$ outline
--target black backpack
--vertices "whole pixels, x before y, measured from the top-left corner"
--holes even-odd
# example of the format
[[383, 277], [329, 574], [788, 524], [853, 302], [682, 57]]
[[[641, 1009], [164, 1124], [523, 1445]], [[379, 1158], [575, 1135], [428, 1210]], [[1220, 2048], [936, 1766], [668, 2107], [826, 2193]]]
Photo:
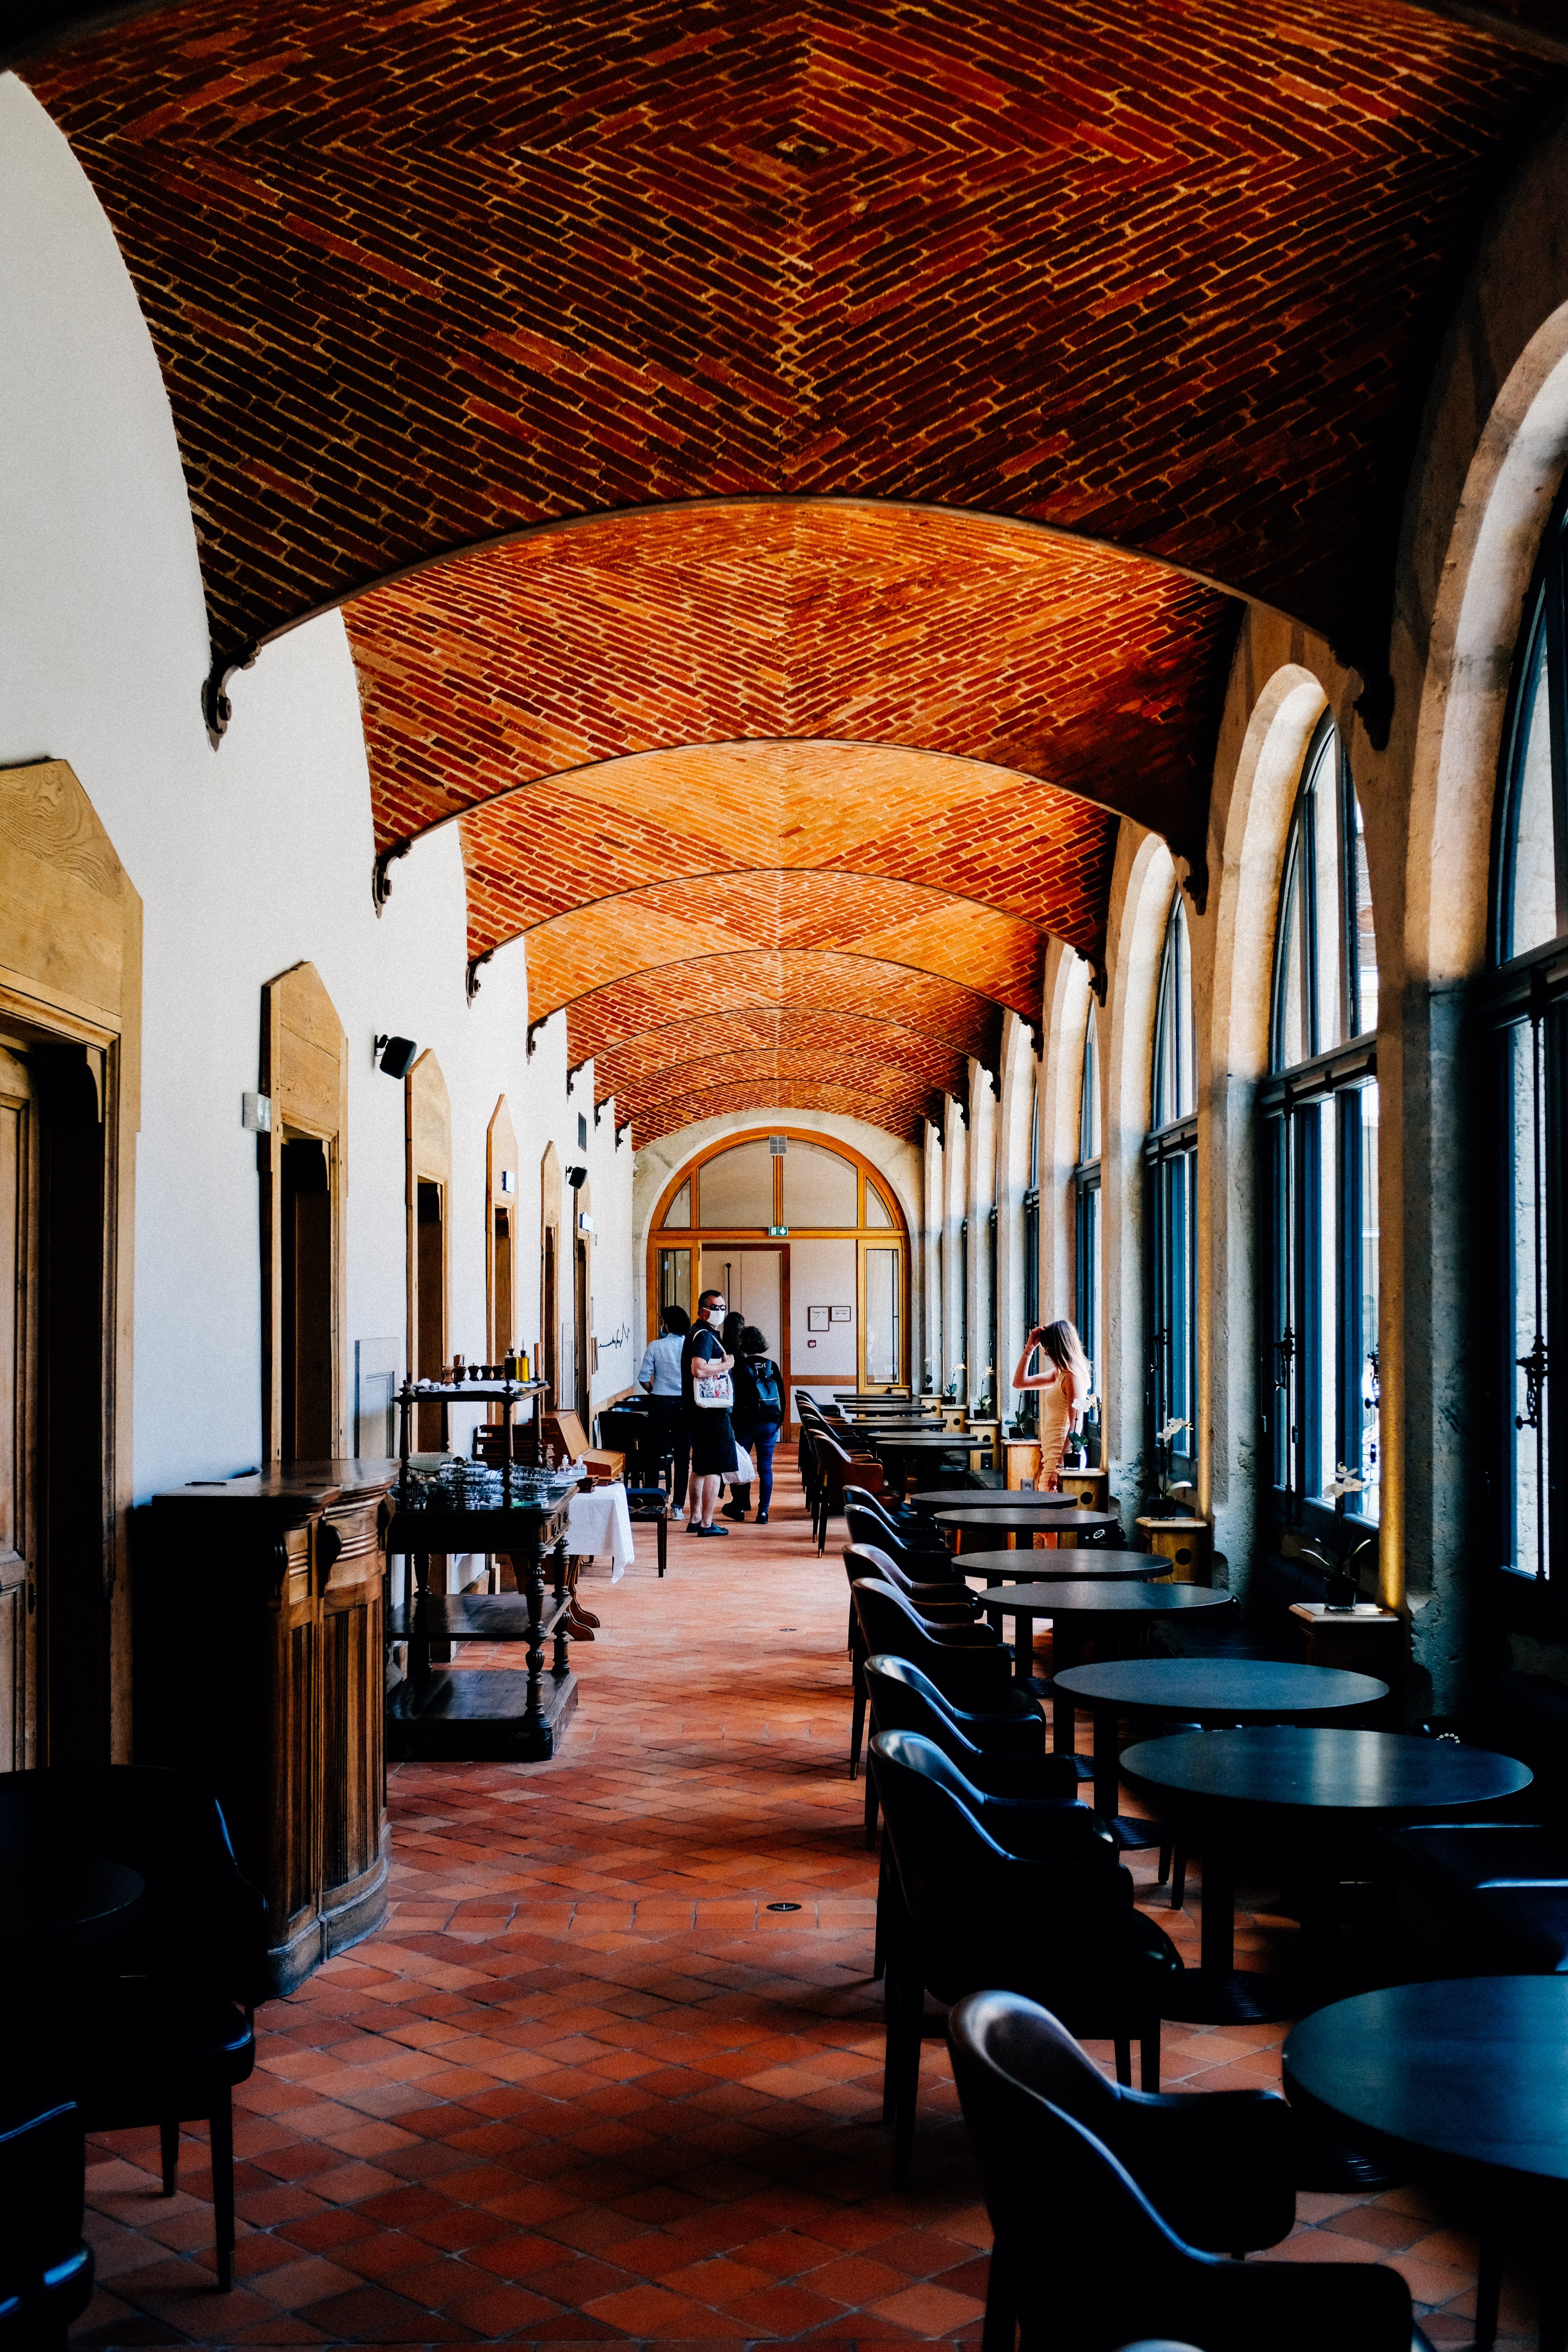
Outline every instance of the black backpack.
[[761, 1425], [777, 1425], [783, 1421], [782, 1384], [778, 1369], [771, 1359], [752, 1360], [747, 1368], [754, 1399], [754, 1419]]

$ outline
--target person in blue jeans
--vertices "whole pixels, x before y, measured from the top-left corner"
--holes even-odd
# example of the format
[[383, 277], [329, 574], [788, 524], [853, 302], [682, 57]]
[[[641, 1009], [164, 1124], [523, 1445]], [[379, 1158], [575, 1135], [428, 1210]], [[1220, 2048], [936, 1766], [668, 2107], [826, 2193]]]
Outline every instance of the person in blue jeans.
[[[734, 1399], [731, 1419], [737, 1444], [754, 1455], [760, 1500], [755, 1525], [768, 1524], [773, 1486], [773, 1459], [783, 1420], [783, 1382], [778, 1365], [767, 1355], [765, 1334], [755, 1326], [745, 1326], [740, 1336], [733, 1373]], [[723, 1516], [743, 1521], [751, 1502], [750, 1482], [734, 1485]]]

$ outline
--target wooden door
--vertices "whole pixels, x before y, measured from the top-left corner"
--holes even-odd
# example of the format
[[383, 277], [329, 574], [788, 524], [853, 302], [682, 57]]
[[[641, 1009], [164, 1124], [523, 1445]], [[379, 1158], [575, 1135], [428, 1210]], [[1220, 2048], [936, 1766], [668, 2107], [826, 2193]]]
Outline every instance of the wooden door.
[[33, 1526], [37, 1369], [37, 1303], [38, 1245], [37, 1125], [30, 1074], [18, 1043], [0, 1037], [0, 1771], [27, 1769], [36, 1759]]
[[342, 1025], [313, 965], [302, 961], [267, 983], [263, 990], [259, 1089], [271, 1100], [272, 1129], [258, 1138], [262, 1260], [263, 1455], [269, 1463], [342, 1457], [349, 1452], [350, 1386], [346, 1372], [347, 1050]]
[[589, 1250], [586, 1239], [578, 1238], [575, 1244], [574, 1318], [575, 1369], [575, 1409], [585, 1429], [590, 1428], [591, 1417]]

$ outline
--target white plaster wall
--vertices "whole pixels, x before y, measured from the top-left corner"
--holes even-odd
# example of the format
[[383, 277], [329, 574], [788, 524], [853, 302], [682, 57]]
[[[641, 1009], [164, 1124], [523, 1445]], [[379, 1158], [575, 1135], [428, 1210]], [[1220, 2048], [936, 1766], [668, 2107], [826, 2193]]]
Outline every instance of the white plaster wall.
[[[612, 1336], [630, 1320], [631, 1151], [593, 1111], [591, 1069], [567, 1097], [564, 1019], [552, 1021], [528, 1058], [526, 956], [520, 942], [495, 956], [473, 1005], [465, 1003], [465, 891], [456, 830], [433, 835], [395, 867], [394, 895], [380, 920], [371, 906], [372, 831], [356, 681], [342, 621], [329, 616], [279, 642], [233, 684], [234, 720], [218, 753], [208, 746], [198, 700], [209, 655], [196, 545], [173, 425], [154, 353], [109, 225], [66, 143], [21, 83], [5, 76], [0, 91], [0, 764], [52, 757], [70, 761], [142, 896], [145, 911], [142, 1131], [137, 1169], [135, 1493], [256, 1464], [260, 1447], [260, 1270], [255, 1141], [240, 1126], [240, 1094], [257, 1086], [261, 984], [302, 957], [315, 963], [349, 1035], [348, 1380], [355, 1339], [405, 1335], [404, 1090], [372, 1066], [376, 1031], [408, 1034], [437, 1055], [453, 1102], [451, 1344], [483, 1354], [485, 1134], [499, 1095], [507, 1094], [521, 1152], [520, 1325], [530, 1343], [537, 1337], [538, 1284], [527, 1244], [537, 1228], [539, 1158], [552, 1137], [563, 1159], [588, 1159], [595, 1205], [602, 1394], [626, 1384], [630, 1348]], [[589, 1111], [589, 1150], [576, 1150], [578, 1105]]]

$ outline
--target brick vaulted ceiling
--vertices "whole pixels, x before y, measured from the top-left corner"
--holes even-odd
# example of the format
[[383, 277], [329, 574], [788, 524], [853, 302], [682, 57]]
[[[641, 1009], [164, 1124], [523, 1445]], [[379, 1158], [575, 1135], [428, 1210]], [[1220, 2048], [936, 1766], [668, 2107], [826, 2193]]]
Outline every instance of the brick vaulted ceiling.
[[1036, 1013], [1046, 935], [1099, 953], [1117, 814], [1154, 826], [1195, 859], [1237, 597], [1258, 598], [1325, 630], [1372, 679], [1380, 667], [1391, 536], [1426, 376], [1474, 232], [1521, 139], [1562, 92], [1559, 72], [1492, 34], [1393, 0], [910, 0], [791, 7], [757, 0], [195, 0], [89, 36], [27, 70], [101, 195], [136, 282], [169, 387], [201, 538], [216, 669], [323, 606], [344, 602], [363, 693], [379, 849], [456, 821], [468, 872], [471, 956], [526, 933], [532, 1016], [565, 1008], [572, 1048], [644, 1138], [717, 1106], [853, 1108], [906, 1132], [974, 1052], [992, 1056], [1003, 1008]]

